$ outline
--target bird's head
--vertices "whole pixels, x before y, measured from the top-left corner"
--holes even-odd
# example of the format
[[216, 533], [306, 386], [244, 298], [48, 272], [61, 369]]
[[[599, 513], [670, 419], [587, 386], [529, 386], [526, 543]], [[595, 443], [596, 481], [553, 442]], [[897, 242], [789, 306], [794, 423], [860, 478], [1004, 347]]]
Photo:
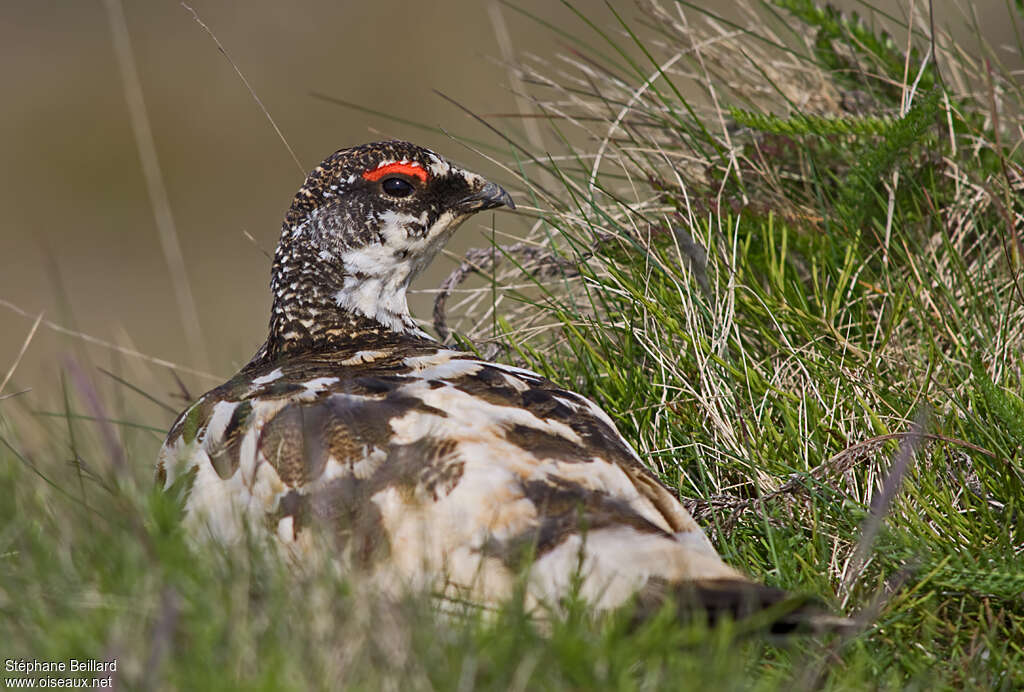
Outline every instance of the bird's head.
[[[417, 331], [406, 307], [405, 291], [412, 278], [428, 264], [461, 222], [480, 210], [515, 206], [506, 190], [424, 148], [402, 141], [385, 141], [337, 151], [315, 168], [297, 193], [285, 219], [274, 267], [275, 314], [279, 322], [304, 323], [307, 331], [324, 311], [323, 299], [329, 297], [339, 308], [371, 318], [396, 331]], [[318, 302], [321, 308], [303, 316], [302, 304], [315, 309]], [[317, 289], [329, 291], [329, 296], [311, 296]]]

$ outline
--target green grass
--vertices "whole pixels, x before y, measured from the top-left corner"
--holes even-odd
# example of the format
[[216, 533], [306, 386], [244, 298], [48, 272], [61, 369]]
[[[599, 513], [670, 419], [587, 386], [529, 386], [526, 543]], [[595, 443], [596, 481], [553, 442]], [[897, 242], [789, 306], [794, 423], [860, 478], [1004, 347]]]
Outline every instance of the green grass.
[[[754, 32], [705, 18], [683, 2], [560, 28], [573, 47], [560, 72], [521, 68], [545, 121], [546, 153], [504, 126], [508, 182], [537, 221], [525, 247], [501, 247], [446, 315], [455, 339], [479, 352], [529, 366], [596, 399], [702, 522], [725, 559], [770, 584], [814, 595], [865, 625], [857, 635], [773, 641], [733, 625], [710, 629], [661, 617], [632, 630], [624, 613], [597, 619], [579, 603], [548, 623], [531, 622], [516, 602], [487, 616], [469, 609], [443, 615], [423, 597], [397, 603], [368, 598], [339, 574], [297, 573], [257, 539], [235, 548], [195, 548], [180, 532], [176, 499], [152, 489], [153, 460], [170, 413], [138, 415], [146, 394], [75, 364], [53, 409], [43, 416], [24, 395], [0, 401], [0, 648], [4, 658], [118, 658], [118, 684], [131, 688], [649, 689], [709, 686], [714, 689], [1017, 689], [1024, 683], [1024, 276], [1020, 87], [940, 34], [928, 63], [928, 24], [916, 25], [909, 59], [904, 35], [885, 36], [870, 25], [803, 2], [778, 0]], [[896, 458], [912, 459], [905, 473], [890, 473]]]

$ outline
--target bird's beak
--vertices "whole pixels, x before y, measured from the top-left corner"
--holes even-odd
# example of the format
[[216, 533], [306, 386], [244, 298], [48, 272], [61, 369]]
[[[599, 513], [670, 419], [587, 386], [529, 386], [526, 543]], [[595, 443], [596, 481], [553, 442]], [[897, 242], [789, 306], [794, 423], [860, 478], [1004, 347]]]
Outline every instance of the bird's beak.
[[494, 183], [483, 181], [482, 188], [459, 201], [458, 207], [466, 213], [472, 213], [504, 206], [514, 210], [515, 204], [507, 191]]

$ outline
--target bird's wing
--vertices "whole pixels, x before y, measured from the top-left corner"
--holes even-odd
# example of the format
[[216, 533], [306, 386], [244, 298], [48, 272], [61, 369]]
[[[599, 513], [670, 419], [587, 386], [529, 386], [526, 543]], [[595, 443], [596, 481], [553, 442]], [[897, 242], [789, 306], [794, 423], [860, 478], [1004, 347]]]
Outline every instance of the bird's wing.
[[604, 412], [587, 399], [526, 370], [477, 360], [463, 353], [435, 348], [413, 352], [366, 351], [346, 357], [308, 358], [246, 372], [200, 399], [173, 427], [160, 459], [166, 485], [184, 474], [190, 474], [189, 516], [225, 538], [239, 534], [244, 518], [265, 522], [283, 542], [307, 551], [316, 533], [333, 537], [333, 554], [351, 565], [409, 583], [428, 583], [442, 573], [447, 584], [484, 599], [508, 595], [514, 576], [528, 566], [544, 595], [557, 596], [579, 563], [585, 542], [591, 571], [607, 573], [594, 593], [600, 601], [620, 572], [628, 575], [607, 601], [614, 606], [652, 575], [667, 580], [740, 577], [722, 562], [687, 511], [641, 462]]

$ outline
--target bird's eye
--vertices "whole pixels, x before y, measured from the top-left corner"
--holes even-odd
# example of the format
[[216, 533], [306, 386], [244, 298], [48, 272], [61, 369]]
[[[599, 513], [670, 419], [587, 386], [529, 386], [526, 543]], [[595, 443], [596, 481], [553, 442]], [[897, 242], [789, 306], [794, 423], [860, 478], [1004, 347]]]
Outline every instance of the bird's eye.
[[403, 178], [395, 177], [391, 177], [383, 180], [382, 185], [384, 192], [393, 197], [406, 197], [412, 194], [415, 190], [412, 184]]

